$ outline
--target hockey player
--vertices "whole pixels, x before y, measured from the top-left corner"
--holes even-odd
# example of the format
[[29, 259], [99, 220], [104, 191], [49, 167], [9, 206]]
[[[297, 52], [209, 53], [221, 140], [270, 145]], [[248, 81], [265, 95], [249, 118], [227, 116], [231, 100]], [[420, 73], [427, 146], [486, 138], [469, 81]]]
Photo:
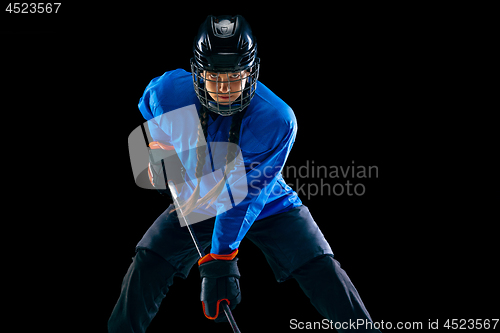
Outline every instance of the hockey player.
[[[149, 83], [139, 103], [139, 108], [145, 119], [149, 121], [149, 130], [153, 141], [149, 148], [180, 151], [195, 150], [195, 156], [179, 156], [185, 168], [186, 181], [180, 190], [183, 199], [182, 214], [203, 212], [200, 207], [217, 207], [223, 192], [245, 193], [232, 209], [216, 211], [213, 216], [191, 225], [204, 249], [210, 246], [210, 253], [199, 260], [188, 231], [179, 224], [178, 212], [172, 204], [161, 214], [138, 243], [135, 256], [122, 283], [122, 290], [108, 323], [109, 333], [145, 332], [172, 284], [174, 276], [186, 278], [192, 266], [197, 263], [202, 277], [201, 296], [204, 314], [209, 319], [220, 321], [224, 315], [220, 307], [221, 300], [227, 301], [231, 309], [235, 308], [241, 299], [237, 258], [239, 244], [246, 237], [262, 250], [278, 281], [294, 278], [320, 314], [336, 323], [371, 319], [353, 284], [333, 256], [332, 250], [308, 210], [297, 195], [283, 180], [281, 172], [296, 137], [297, 125], [293, 110], [258, 80], [260, 62], [258, 57], [256, 41], [245, 18], [238, 16], [209, 16], [201, 26], [194, 42], [194, 56], [191, 61], [191, 73], [179, 69], [167, 72]], [[182, 130], [184, 118], [177, 123], [157, 119], [163, 115], [190, 105], [195, 105], [200, 126], [196, 132]], [[227, 162], [213, 182], [204, 183], [200, 178], [216, 169], [208, 147], [199, 142], [229, 142], [223, 159]], [[149, 173], [151, 181], [157, 186], [159, 170], [150, 164]], [[237, 189], [244, 184], [246, 189]]]

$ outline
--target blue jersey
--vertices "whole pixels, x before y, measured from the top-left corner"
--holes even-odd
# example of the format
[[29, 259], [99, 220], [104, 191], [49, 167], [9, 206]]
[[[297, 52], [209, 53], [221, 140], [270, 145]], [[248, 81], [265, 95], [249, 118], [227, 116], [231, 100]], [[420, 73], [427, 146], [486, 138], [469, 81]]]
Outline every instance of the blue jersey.
[[[296, 119], [292, 109], [259, 81], [255, 95], [245, 113], [241, 126], [239, 143], [241, 160], [236, 163], [235, 169], [228, 176], [227, 182], [233, 184], [232, 192], [240, 191], [244, 195], [233, 208], [219, 212], [214, 207], [216, 217], [212, 239], [211, 254], [228, 254], [237, 248], [254, 221], [287, 211], [303, 204], [298, 196], [283, 180], [281, 172], [295, 140], [297, 129]], [[186, 111], [185, 116], [169, 122], [167, 117], [161, 117], [171, 112], [191, 107], [199, 111], [200, 104], [194, 90], [191, 74], [181, 69], [176, 69], [154, 79], [150, 82], [139, 102], [139, 109], [148, 123], [150, 133], [153, 140], [173, 146], [176, 152], [193, 151], [198, 143], [198, 130], [185, 130], [198, 120], [195, 112], [194, 116]], [[227, 142], [233, 116], [218, 116], [215, 120], [209, 117], [206, 142]], [[193, 179], [196, 161], [192, 156], [179, 154], [187, 172], [186, 177]], [[182, 187], [180, 197], [186, 199], [192, 194], [195, 183], [187, 181]], [[200, 197], [207, 193], [214, 184], [223, 177], [221, 172], [200, 190]], [[214, 170], [213, 160], [206, 158], [204, 170]]]

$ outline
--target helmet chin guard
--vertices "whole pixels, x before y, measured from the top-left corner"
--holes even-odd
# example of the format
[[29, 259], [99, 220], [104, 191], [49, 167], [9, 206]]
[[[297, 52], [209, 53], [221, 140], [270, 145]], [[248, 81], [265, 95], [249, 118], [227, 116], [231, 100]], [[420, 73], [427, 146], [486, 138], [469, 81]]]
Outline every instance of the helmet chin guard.
[[191, 60], [191, 70], [194, 89], [202, 105], [211, 111], [223, 116], [229, 116], [241, 111], [249, 105], [255, 93], [259, 73], [260, 61], [257, 55], [257, 44], [249, 25], [243, 17], [238, 15], [232, 17], [225, 15], [216, 17], [210, 15], [201, 26], [195, 39], [193, 45], [194, 56]]

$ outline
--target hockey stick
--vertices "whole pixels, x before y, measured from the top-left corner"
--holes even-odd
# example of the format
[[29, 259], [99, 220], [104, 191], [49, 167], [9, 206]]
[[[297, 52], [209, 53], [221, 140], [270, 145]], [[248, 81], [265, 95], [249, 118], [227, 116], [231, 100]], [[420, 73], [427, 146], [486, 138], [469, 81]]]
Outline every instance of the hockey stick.
[[[200, 258], [204, 257], [205, 253], [192, 229], [190, 224], [187, 219], [182, 213], [178, 199], [178, 194], [177, 190], [173, 181], [170, 180], [167, 182], [175, 205], [180, 212], [181, 217], [187, 228], [190, 234], [196, 249], [198, 251]], [[238, 327], [227, 302], [224, 301], [219, 304], [222, 304], [225, 314], [234, 333], [241, 333]]]

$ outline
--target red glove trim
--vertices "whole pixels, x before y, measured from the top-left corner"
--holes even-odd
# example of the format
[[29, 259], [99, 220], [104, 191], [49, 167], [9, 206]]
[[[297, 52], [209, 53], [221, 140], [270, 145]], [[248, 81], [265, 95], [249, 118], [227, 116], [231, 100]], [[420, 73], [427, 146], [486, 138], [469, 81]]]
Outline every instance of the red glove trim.
[[238, 253], [238, 248], [231, 253], [229, 254], [216, 254], [210, 253], [206, 255], [198, 260], [198, 265], [214, 260], [233, 260], [236, 256]]
[[222, 299], [217, 301], [216, 311], [216, 315], [213, 317], [208, 316], [205, 311], [205, 305], [203, 301], [202, 302], [203, 310], [205, 317], [211, 320], [215, 320], [218, 317], [219, 313], [219, 305], [221, 301], [226, 301], [228, 304], [229, 305], [230, 303], [228, 299]]
[[[150, 150], [151, 149], [157, 149], [170, 150], [174, 150], [174, 146], [167, 145], [156, 141], [149, 143]], [[149, 162], [148, 167], [148, 175], [150, 183], [154, 186], [153, 180], [153, 176], [151, 170], [151, 165]]]
[[174, 150], [174, 146], [168, 145], [156, 141], [149, 143], [149, 147], [152, 149], [157, 149], [170, 150]]
[[149, 163], [148, 166], [148, 177], [150, 182], [153, 187], [155, 186], [153, 180], [153, 176], [151, 170], [151, 163]]

